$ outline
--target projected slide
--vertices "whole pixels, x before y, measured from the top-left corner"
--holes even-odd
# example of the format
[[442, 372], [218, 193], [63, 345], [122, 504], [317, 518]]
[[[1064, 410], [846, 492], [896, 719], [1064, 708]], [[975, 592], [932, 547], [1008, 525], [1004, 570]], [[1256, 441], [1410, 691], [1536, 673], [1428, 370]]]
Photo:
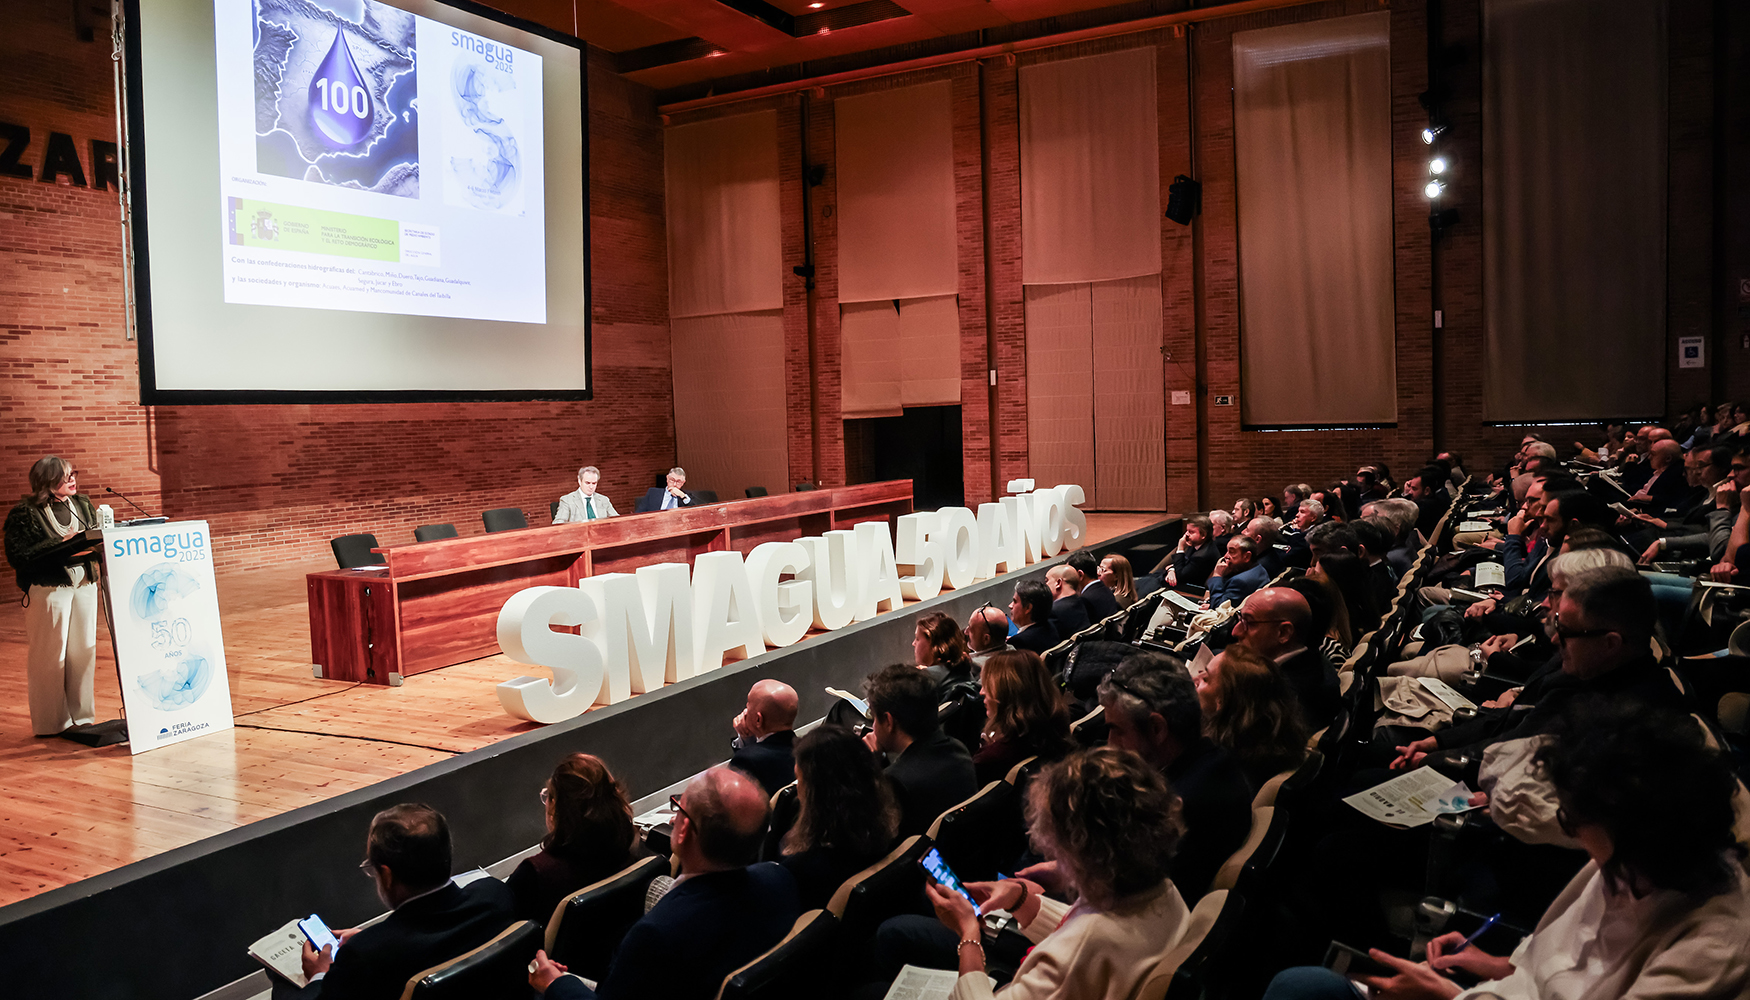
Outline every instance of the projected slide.
[[539, 55], [371, 0], [215, 0], [224, 301], [231, 304], [294, 307], [540, 324], [548, 321], [543, 162], [542, 60]]

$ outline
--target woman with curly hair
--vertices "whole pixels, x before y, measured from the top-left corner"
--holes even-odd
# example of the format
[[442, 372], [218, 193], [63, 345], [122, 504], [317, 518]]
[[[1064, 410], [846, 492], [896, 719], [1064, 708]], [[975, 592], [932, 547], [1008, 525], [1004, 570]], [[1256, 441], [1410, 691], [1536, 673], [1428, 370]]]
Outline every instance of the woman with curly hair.
[[518, 917], [546, 924], [561, 900], [581, 888], [622, 870], [637, 858], [651, 856], [638, 839], [632, 820], [631, 806], [624, 789], [597, 756], [575, 752], [559, 762], [540, 792], [547, 830], [540, 852], [522, 862], [506, 881], [514, 896]]
[[[1705, 745], [1693, 720], [1627, 699], [1611, 704], [1598, 699], [1570, 707], [1554, 740], [1537, 750], [1536, 766], [1557, 795], [1559, 825], [1591, 857], [1509, 958], [1488, 955], [1452, 931], [1428, 943], [1428, 961], [1419, 964], [1376, 950], [1371, 957], [1393, 969], [1390, 976], [1362, 977], [1376, 996], [1402, 1000], [1448, 1000], [1461, 995], [1529, 1000], [1746, 996], [1750, 982], [1750, 884], [1742, 865], [1747, 850], [1735, 837], [1733, 795], [1739, 787], [1728, 760]], [[1354, 987], [1326, 969], [1296, 968], [1278, 975], [1265, 1000], [1354, 1000]], [[1467, 993], [1441, 972], [1460, 968], [1485, 981]]]
[[779, 863], [795, 877], [803, 911], [824, 907], [844, 881], [883, 856], [893, 846], [900, 814], [891, 788], [865, 744], [854, 733], [836, 726], [822, 725], [800, 738], [794, 747], [799, 816], [782, 841]]
[[973, 665], [968, 653], [967, 637], [954, 618], [937, 611], [919, 617], [915, 628], [913, 648], [916, 665], [927, 672], [936, 683], [939, 703], [948, 700], [947, 695], [955, 684], [973, 684]]
[[1038, 654], [1029, 651], [1011, 650], [994, 654], [985, 664], [980, 681], [987, 716], [980, 746], [973, 759], [979, 785], [1002, 779], [1014, 765], [1033, 755], [1050, 761], [1059, 759], [1073, 747], [1069, 732], [1070, 717], [1064, 694]]
[[1235, 643], [1216, 656], [1196, 682], [1206, 737], [1234, 755], [1255, 790], [1275, 775], [1298, 766], [1305, 758], [1309, 735], [1293, 689], [1275, 667], [1250, 649]]
[[[1026, 877], [966, 886], [984, 912], [1001, 908], [1015, 915], [1025, 936], [1035, 944], [1011, 981], [999, 991], [1004, 1000], [1124, 998], [1134, 996], [1163, 953], [1180, 940], [1190, 914], [1168, 875], [1171, 859], [1183, 831], [1179, 801], [1160, 773], [1130, 751], [1106, 747], [1078, 752], [1044, 770], [1028, 790], [1027, 819], [1033, 841], [1055, 865], [1066, 889], [1080, 897], [1073, 906], [1046, 898], [1042, 887]], [[958, 979], [953, 996], [958, 1000], [993, 996], [986, 970], [979, 913], [962, 897], [931, 883], [926, 887], [939, 921], [958, 938]]]

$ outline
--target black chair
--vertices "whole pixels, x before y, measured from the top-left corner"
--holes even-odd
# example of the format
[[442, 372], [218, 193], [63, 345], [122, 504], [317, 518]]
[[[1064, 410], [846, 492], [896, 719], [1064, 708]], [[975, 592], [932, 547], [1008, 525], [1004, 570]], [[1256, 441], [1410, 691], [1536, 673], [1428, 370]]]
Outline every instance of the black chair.
[[924, 876], [920, 861], [931, 845], [929, 837], [913, 835], [902, 842], [885, 857], [847, 880], [833, 895], [826, 909], [838, 919], [842, 931], [841, 940], [849, 944], [861, 943], [871, 938], [880, 923], [889, 917], [912, 911], [919, 901]]
[[744, 491], [746, 498], [767, 497], [769, 494], [768, 488], [761, 486], [754, 486], [752, 487], [747, 487]]
[[331, 547], [339, 568], [344, 569], [383, 564], [383, 558], [372, 550], [379, 545], [373, 533], [356, 533], [331, 539]]
[[560, 501], [555, 500], [550, 502], [550, 521], [555, 520], [560, 506]]
[[764, 861], [778, 861], [783, 838], [799, 819], [800, 807], [797, 782], [791, 782], [770, 796], [770, 820], [767, 833], [759, 857]]
[[831, 947], [837, 937], [838, 923], [829, 912], [817, 909], [802, 914], [785, 937], [765, 953], [732, 972], [726, 977], [717, 994], [718, 1000], [799, 1000], [819, 996]]
[[453, 959], [419, 973], [409, 979], [401, 995], [401, 1000], [517, 1000], [528, 995], [528, 966], [541, 944], [541, 927], [532, 921], [521, 921], [512, 925], [486, 943]]
[[440, 524], [423, 525], [416, 527], [414, 533], [417, 542], [428, 542], [443, 539], [459, 537], [454, 524], [444, 523]]
[[1020, 798], [1013, 784], [1001, 780], [991, 782], [973, 796], [941, 814], [930, 827], [927, 835], [940, 851], [945, 861], [965, 881], [991, 881], [1026, 849], [1026, 835]]
[[529, 527], [526, 517], [520, 508], [511, 507], [494, 509], [483, 512], [482, 517], [486, 532], [490, 533]]
[[615, 874], [572, 893], [559, 903], [548, 922], [544, 944], [549, 955], [581, 976], [598, 981], [605, 977], [613, 955], [628, 930], [643, 916], [645, 896], [651, 882], [659, 875], [668, 874], [670, 861], [658, 855], [639, 859]]
[[797, 483], [792, 490], [796, 492], [813, 491], [817, 489], [816, 485], [811, 482]]
[[714, 491], [710, 490], [698, 490], [694, 491], [689, 491], [694, 499], [693, 506], [705, 504], [713, 504], [719, 502], [718, 494]]

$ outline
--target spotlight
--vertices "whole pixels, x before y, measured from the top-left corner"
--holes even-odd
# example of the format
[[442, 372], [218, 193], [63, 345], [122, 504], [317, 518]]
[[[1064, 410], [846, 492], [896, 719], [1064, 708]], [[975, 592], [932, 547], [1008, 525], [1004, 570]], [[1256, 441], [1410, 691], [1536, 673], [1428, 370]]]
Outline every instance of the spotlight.
[[1444, 133], [1446, 126], [1431, 124], [1422, 130], [1421, 135], [1422, 140], [1425, 144], [1432, 145], [1437, 137]]
[[825, 5], [821, 2], [815, 2], [809, 4], [810, 9], [819, 9]]
[[1448, 165], [1447, 159], [1443, 156], [1436, 156], [1429, 162], [1429, 172], [1434, 175], [1442, 175], [1447, 171]]
[[1430, 199], [1435, 199], [1439, 197], [1445, 189], [1445, 183], [1438, 179], [1431, 179], [1425, 187], [1424, 191], [1426, 196]]

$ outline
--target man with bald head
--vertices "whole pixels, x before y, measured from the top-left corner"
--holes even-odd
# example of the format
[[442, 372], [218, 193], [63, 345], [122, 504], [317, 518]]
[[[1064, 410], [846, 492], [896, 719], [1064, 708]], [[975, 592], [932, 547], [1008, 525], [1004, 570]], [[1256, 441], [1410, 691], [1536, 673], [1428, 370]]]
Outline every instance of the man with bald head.
[[1294, 590], [1283, 587], [1266, 587], [1247, 597], [1233, 626], [1233, 639], [1275, 664], [1297, 694], [1304, 719], [1311, 730], [1323, 729], [1339, 706], [1339, 686], [1336, 672], [1317, 646], [1319, 637], [1311, 635], [1312, 610], [1305, 597]]
[[988, 605], [975, 610], [968, 620], [966, 631], [969, 647], [969, 657], [974, 665], [975, 675], [989, 658], [997, 653], [1010, 648], [1007, 641], [1010, 623], [1006, 614], [996, 607]]
[[1633, 500], [1651, 503], [1661, 507], [1676, 500], [1689, 490], [1688, 479], [1684, 465], [1682, 445], [1669, 437], [1651, 442], [1646, 466], [1649, 471], [1646, 481], [1633, 495]]
[[795, 736], [793, 729], [798, 709], [798, 694], [788, 685], [772, 679], [764, 679], [755, 683], [748, 694], [745, 708], [732, 722], [736, 735], [732, 744], [734, 752], [729, 764], [753, 775], [770, 795], [794, 781], [793, 745]]
[[549, 1000], [573, 1000], [665, 997], [710, 1000], [727, 974], [781, 941], [801, 912], [796, 885], [789, 872], [775, 863], [754, 864], [768, 825], [768, 797], [755, 781], [731, 767], [719, 766], [698, 775], [676, 799], [671, 841], [681, 873], [672, 889], [625, 934], [606, 977], [594, 992], [539, 953], [529, 982]]

